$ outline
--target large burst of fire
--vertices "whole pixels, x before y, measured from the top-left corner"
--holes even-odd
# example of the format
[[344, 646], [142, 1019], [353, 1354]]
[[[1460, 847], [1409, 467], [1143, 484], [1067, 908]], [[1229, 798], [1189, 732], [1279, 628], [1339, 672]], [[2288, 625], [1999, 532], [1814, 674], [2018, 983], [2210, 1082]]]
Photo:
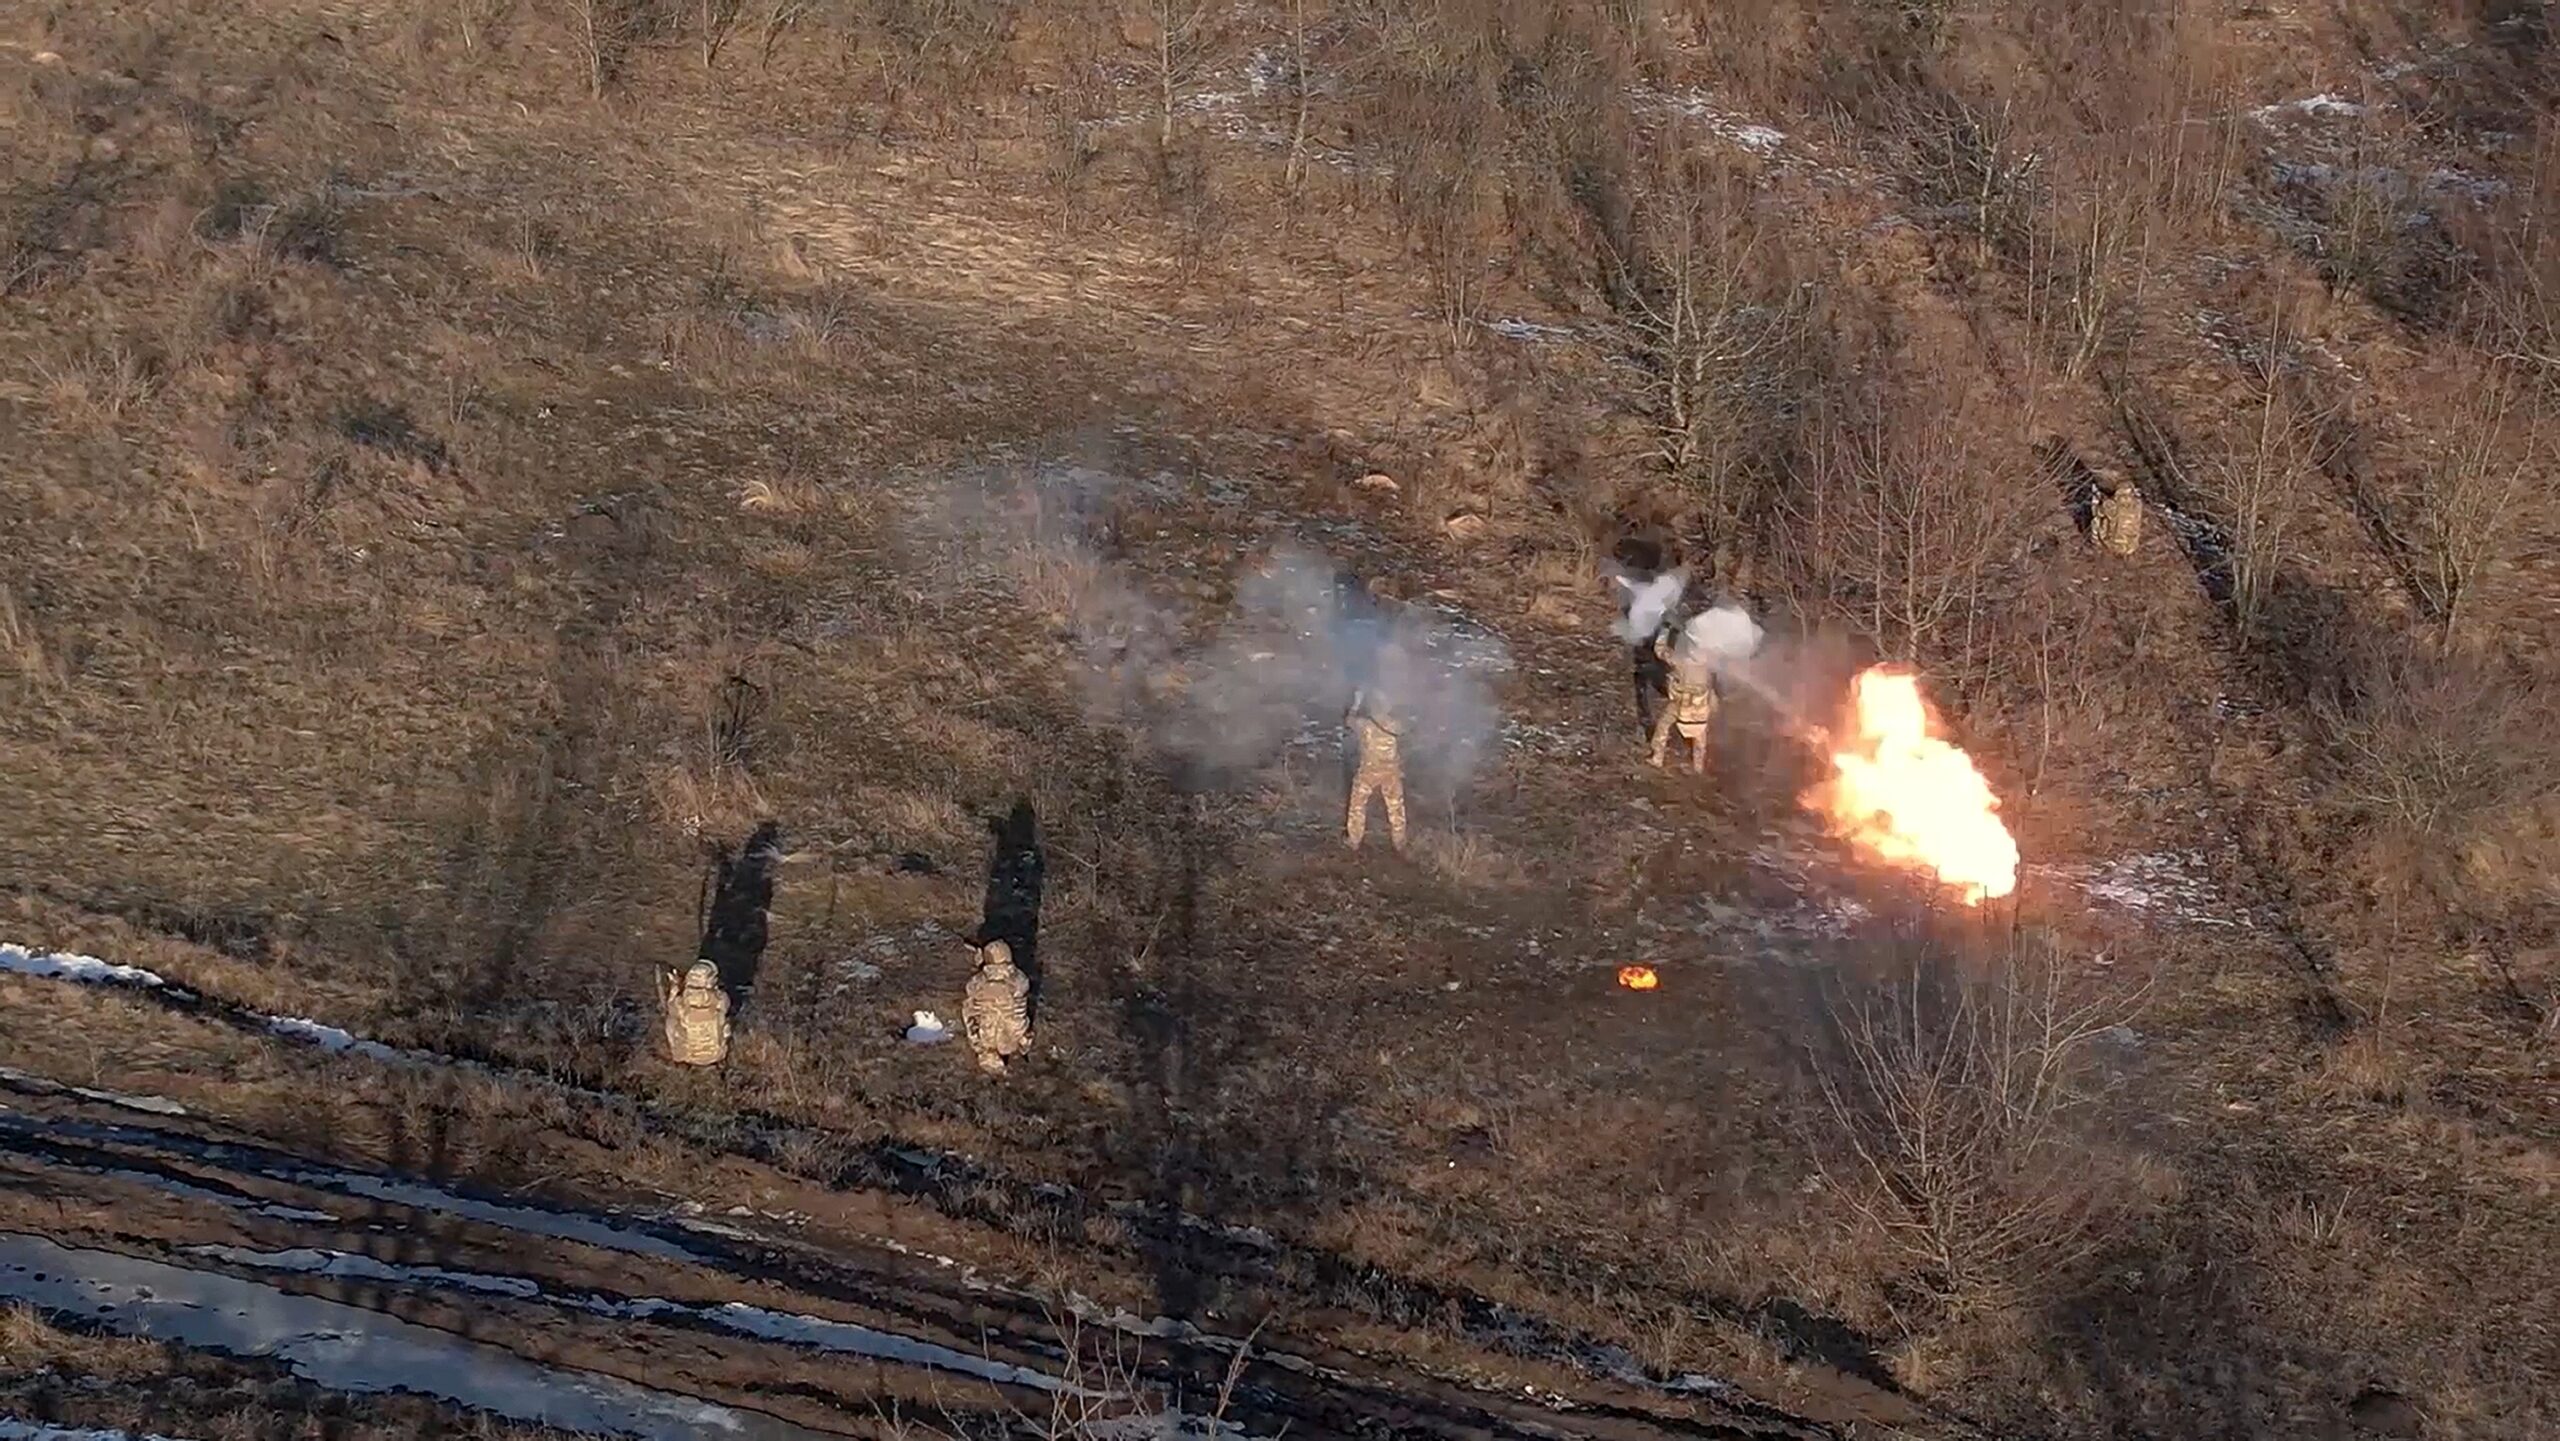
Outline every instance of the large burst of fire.
[[1915, 675], [1892, 666], [1873, 666], [1853, 682], [1846, 736], [1820, 736], [1834, 768], [1834, 776], [1805, 795], [1805, 804], [1827, 819], [1834, 833], [1886, 864], [1927, 874], [1956, 889], [1965, 904], [1977, 906], [2015, 891], [2019, 856], [2015, 841], [1998, 815], [1999, 801], [1967, 753], [1939, 735]]

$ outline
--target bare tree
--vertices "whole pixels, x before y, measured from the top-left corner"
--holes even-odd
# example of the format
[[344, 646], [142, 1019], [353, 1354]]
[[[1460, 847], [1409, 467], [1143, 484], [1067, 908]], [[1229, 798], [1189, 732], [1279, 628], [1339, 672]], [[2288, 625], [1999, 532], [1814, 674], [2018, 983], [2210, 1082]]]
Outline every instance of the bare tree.
[[1981, 428], [1961, 404], [1947, 409], [1938, 400], [1954, 383], [1941, 372], [1923, 372], [1877, 380], [1878, 393], [1850, 415], [1831, 418], [1814, 427], [1811, 454], [1788, 488], [1777, 515], [1778, 560], [1787, 585], [1801, 597], [1868, 634], [1889, 653], [1969, 683], [1987, 674], [2000, 577], [2034, 515], [2016, 491], [2031, 482], [1981, 445]]
[[2244, 640], [2262, 635], [2285, 540], [2304, 498], [2307, 474], [2313, 469], [2317, 424], [2286, 379], [2291, 334], [2281, 313], [2267, 335], [2249, 353], [2251, 404], [2245, 421], [2227, 438], [2220, 452], [2202, 467], [2204, 488], [2224, 535], [2222, 562], [2232, 619]]
[[1948, 1299], [1993, 1301], [2008, 1287], [2086, 1258], [2103, 1239], [2107, 1219], [2126, 1199], [2091, 1170], [2087, 1126], [2108, 1084], [2094, 1054], [2109, 1031], [2138, 1013], [2140, 994], [2092, 1000], [2069, 995], [2061, 956], [2033, 942], [1988, 957], [1949, 957], [1916, 947], [1888, 974], [1833, 1001], [1833, 1053], [1817, 1072], [1820, 1092], [1846, 1164], [1822, 1162], [1831, 1186]]
[[1305, 0], [1290, 0], [1291, 70], [1294, 110], [1289, 151], [1284, 174], [1286, 184], [1294, 190], [1303, 180], [1312, 88], [1308, 60]]
[[2415, 847], [2422, 872], [2451, 857], [2483, 826], [2560, 793], [2560, 766], [2548, 742], [2549, 687], [2470, 656], [2429, 651], [2394, 641], [2375, 643], [2348, 656], [2347, 685], [2317, 699], [2314, 710], [2329, 748], [2333, 795]]
[[1209, 0], [1153, 0], [1152, 11], [1156, 26], [1154, 58], [1159, 101], [1159, 148], [1170, 149], [1175, 136], [1175, 117], [1180, 95], [1196, 77], [1205, 57], [1213, 8]]
[[1769, 232], [1758, 223], [1744, 180], [1696, 160], [1698, 150], [1674, 140], [1667, 147], [1671, 157], [1654, 183], [1638, 194], [1624, 246], [1606, 246], [1607, 292], [1615, 318], [1604, 334], [1637, 376], [1637, 407], [1651, 421], [1662, 466], [1698, 499], [1714, 542], [1730, 541], [1746, 522], [1747, 483], [1762, 458], [1768, 433], [1789, 418], [1798, 387], [1795, 361], [1808, 337], [1811, 291], [1794, 284]]
[[703, 64], [707, 70], [716, 65], [721, 51], [744, 19], [746, 7], [745, 0], [699, 0], [698, 24]]
[[632, 0], [568, 0], [572, 34], [586, 75], [590, 98], [601, 99], [632, 40], [637, 20]]
[[2453, 642], [2478, 579], [2516, 540], [2518, 511], [2534, 492], [2533, 474], [2549, 447], [2536, 403], [2509, 366], [2493, 363], [2471, 385], [2460, 409], [2445, 462], [2426, 473], [2411, 550], [2417, 562], [2414, 578], [2423, 603], [2438, 622], [2444, 643]]

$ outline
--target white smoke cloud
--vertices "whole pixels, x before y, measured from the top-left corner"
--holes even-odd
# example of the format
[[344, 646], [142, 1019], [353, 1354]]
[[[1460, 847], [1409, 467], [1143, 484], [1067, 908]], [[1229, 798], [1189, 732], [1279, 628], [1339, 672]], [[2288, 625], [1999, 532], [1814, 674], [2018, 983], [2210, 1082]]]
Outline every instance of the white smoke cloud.
[[1630, 644], [1640, 644], [1650, 640], [1677, 605], [1686, 587], [1688, 576], [1686, 568], [1675, 568], [1646, 579], [1638, 579], [1635, 574], [1612, 567], [1610, 577], [1626, 596], [1626, 608], [1615, 628], [1619, 637]]
[[1699, 613], [1687, 622], [1674, 646], [1671, 662], [1685, 677], [1702, 680], [1712, 675], [1739, 678], [1760, 650], [1765, 631], [1742, 605], [1728, 602]]
[[1500, 714], [1490, 687], [1512, 662], [1498, 636], [1426, 606], [1380, 601], [1320, 552], [1285, 542], [1239, 579], [1232, 612], [1207, 647], [1180, 659], [1180, 701], [1156, 732], [1159, 743], [1183, 761], [1214, 774], [1235, 775], [1268, 762], [1300, 734], [1336, 732], [1356, 691], [1373, 690], [1412, 722], [1404, 745], [1409, 783], [1426, 792], [1448, 793], [1468, 779], [1499, 734]]
[[988, 595], [993, 580], [1020, 604], [1061, 624], [1077, 659], [1065, 678], [1089, 717], [1136, 731], [1191, 783], [1229, 784], [1277, 760], [1292, 744], [1339, 736], [1353, 692], [1374, 687], [1412, 722], [1404, 747], [1408, 784], [1419, 797], [1454, 795], [1499, 737], [1500, 715], [1491, 687], [1512, 663], [1500, 638], [1461, 617], [1427, 605], [1382, 601], [1319, 550], [1285, 541], [1235, 575], [1232, 605], [1216, 616], [1162, 596], [1137, 569], [1115, 559], [1121, 510], [1161, 501], [1154, 482], [1087, 465], [994, 467], [954, 478], [946, 493], [918, 503], [921, 537], [938, 552], [949, 593]]

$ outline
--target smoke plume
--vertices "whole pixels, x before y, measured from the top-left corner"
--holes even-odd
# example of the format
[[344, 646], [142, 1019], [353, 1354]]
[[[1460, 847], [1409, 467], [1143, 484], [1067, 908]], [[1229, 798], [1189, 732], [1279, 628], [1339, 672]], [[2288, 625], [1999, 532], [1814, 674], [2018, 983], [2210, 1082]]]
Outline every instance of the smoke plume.
[[1468, 780], [1498, 735], [1500, 716], [1490, 685], [1511, 663], [1500, 639], [1455, 617], [1424, 606], [1380, 601], [1318, 551], [1286, 542], [1239, 577], [1233, 610], [1209, 644], [1180, 661], [1180, 700], [1157, 732], [1160, 745], [1192, 767], [1228, 779], [1267, 763], [1298, 738], [1337, 734], [1355, 692], [1372, 691], [1411, 722], [1404, 746], [1409, 782], [1427, 793], [1447, 794]]
[[[1312, 547], [1284, 541], [1233, 575], [1233, 602], [1217, 615], [1166, 597], [1151, 577], [1123, 559], [1123, 518], [1180, 498], [1168, 479], [1117, 475], [1095, 466], [998, 467], [957, 477], [947, 492], [919, 506], [922, 537], [939, 552], [948, 598], [961, 602], [1000, 575], [1015, 604], [1058, 625], [1077, 656], [1066, 678], [1088, 716], [1138, 732], [1186, 785], [1232, 786], [1299, 746], [1336, 752], [1352, 696], [1374, 688], [1412, 723], [1403, 744], [1408, 785], [1418, 798], [1447, 798], [1469, 779], [1499, 735], [1500, 715], [1491, 687], [1512, 663], [1500, 638], [1456, 615], [1428, 605], [1380, 600], [1355, 576]], [[1155, 555], [1155, 571], [1190, 570], [1168, 555]]]
[[1743, 606], [1729, 601], [1697, 614], [1684, 625], [1671, 657], [1672, 666], [1687, 680], [1698, 683], [1712, 678], [1740, 679], [1760, 650], [1764, 631]]
[[1619, 637], [1631, 645], [1645, 643], [1656, 633], [1677, 605], [1685, 589], [1688, 577], [1685, 568], [1676, 568], [1642, 580], [1633, 573], [1612, 566], [1609, 575], [1626, 597], [1626, 608], [1615, 628]]

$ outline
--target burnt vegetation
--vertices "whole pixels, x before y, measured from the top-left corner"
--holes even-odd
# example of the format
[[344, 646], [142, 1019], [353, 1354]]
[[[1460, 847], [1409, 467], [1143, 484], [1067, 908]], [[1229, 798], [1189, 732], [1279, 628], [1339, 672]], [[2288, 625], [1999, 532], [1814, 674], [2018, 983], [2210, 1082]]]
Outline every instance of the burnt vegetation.
[[[143, 0], [0, 19], [0, 541], [0, 846], [26, 925], [193, 936], [205, 995], [640, 1095], [719, 1145], [821, 1181], [913, 1140], [1002, 1163], [946, 1210], [1020, 1240], [1152, 1268], [1166, 1309], [1260, 1316], [1311, 1304], [1426, 1333], [1453, 1315], [1539, 1317], [1660, 1379], [1708, 1371], [1800, 1414], [2059, 1435], [2281, 1435], [2320, 1425], [2488, 1437], [2557, 1426], [2553, 1182], [2560, 1173], [2560, 753], [2550, 742], [2560, 610], [2560, 68], [2540, 8], [1786, 0], [428, 0], [412, 5]], [[1784, 925], [1804, 874], [1841, 870], [1793, 810], [1805, 759], [1744, 703], [1703, 787], [1645, 776], [1600, 562], [1638, 536], [1832, 659], [1913, 667], [1999, 791], [2032, 868], [2020, 899], [1969, 912], [1878, 884], [1815, 940]], [[1466, 613], [1510, 648], [1501, 742], [1464, 787], [1416, 787], [1413, 862], [1342, 861], [1336, 738], [1282, 732], [1211, 787], [1160, 753], [1173, 668], [1235, 599], [1237, 558], [1284, 534], [1327, 546], [1397, 603]], [[914, 1009], [954, 1011], [971, 918], [1039, 976], [1036, 1049], [998, 1089], [895, 1039]], [[637, 998], [696, 949], [757, 995], [716, 1083], [653, 1060]], [[1250, 1280], [1185, 1270], [1189, 1217], [1279, 1237]], [[2145, 497], [2140, 547], [2108, 556], [2086, 534], [2102, 481]], [[256, 953], [148, 916], [259, 916]], [[955, 476], [1066, 475], [962, 512]], [[1096, 1201], [1067, 1225], [1026, 1200], [1053, 1183]], [[1620, 959], [1659, 965], [1659, 994], [1612, 992]]]

